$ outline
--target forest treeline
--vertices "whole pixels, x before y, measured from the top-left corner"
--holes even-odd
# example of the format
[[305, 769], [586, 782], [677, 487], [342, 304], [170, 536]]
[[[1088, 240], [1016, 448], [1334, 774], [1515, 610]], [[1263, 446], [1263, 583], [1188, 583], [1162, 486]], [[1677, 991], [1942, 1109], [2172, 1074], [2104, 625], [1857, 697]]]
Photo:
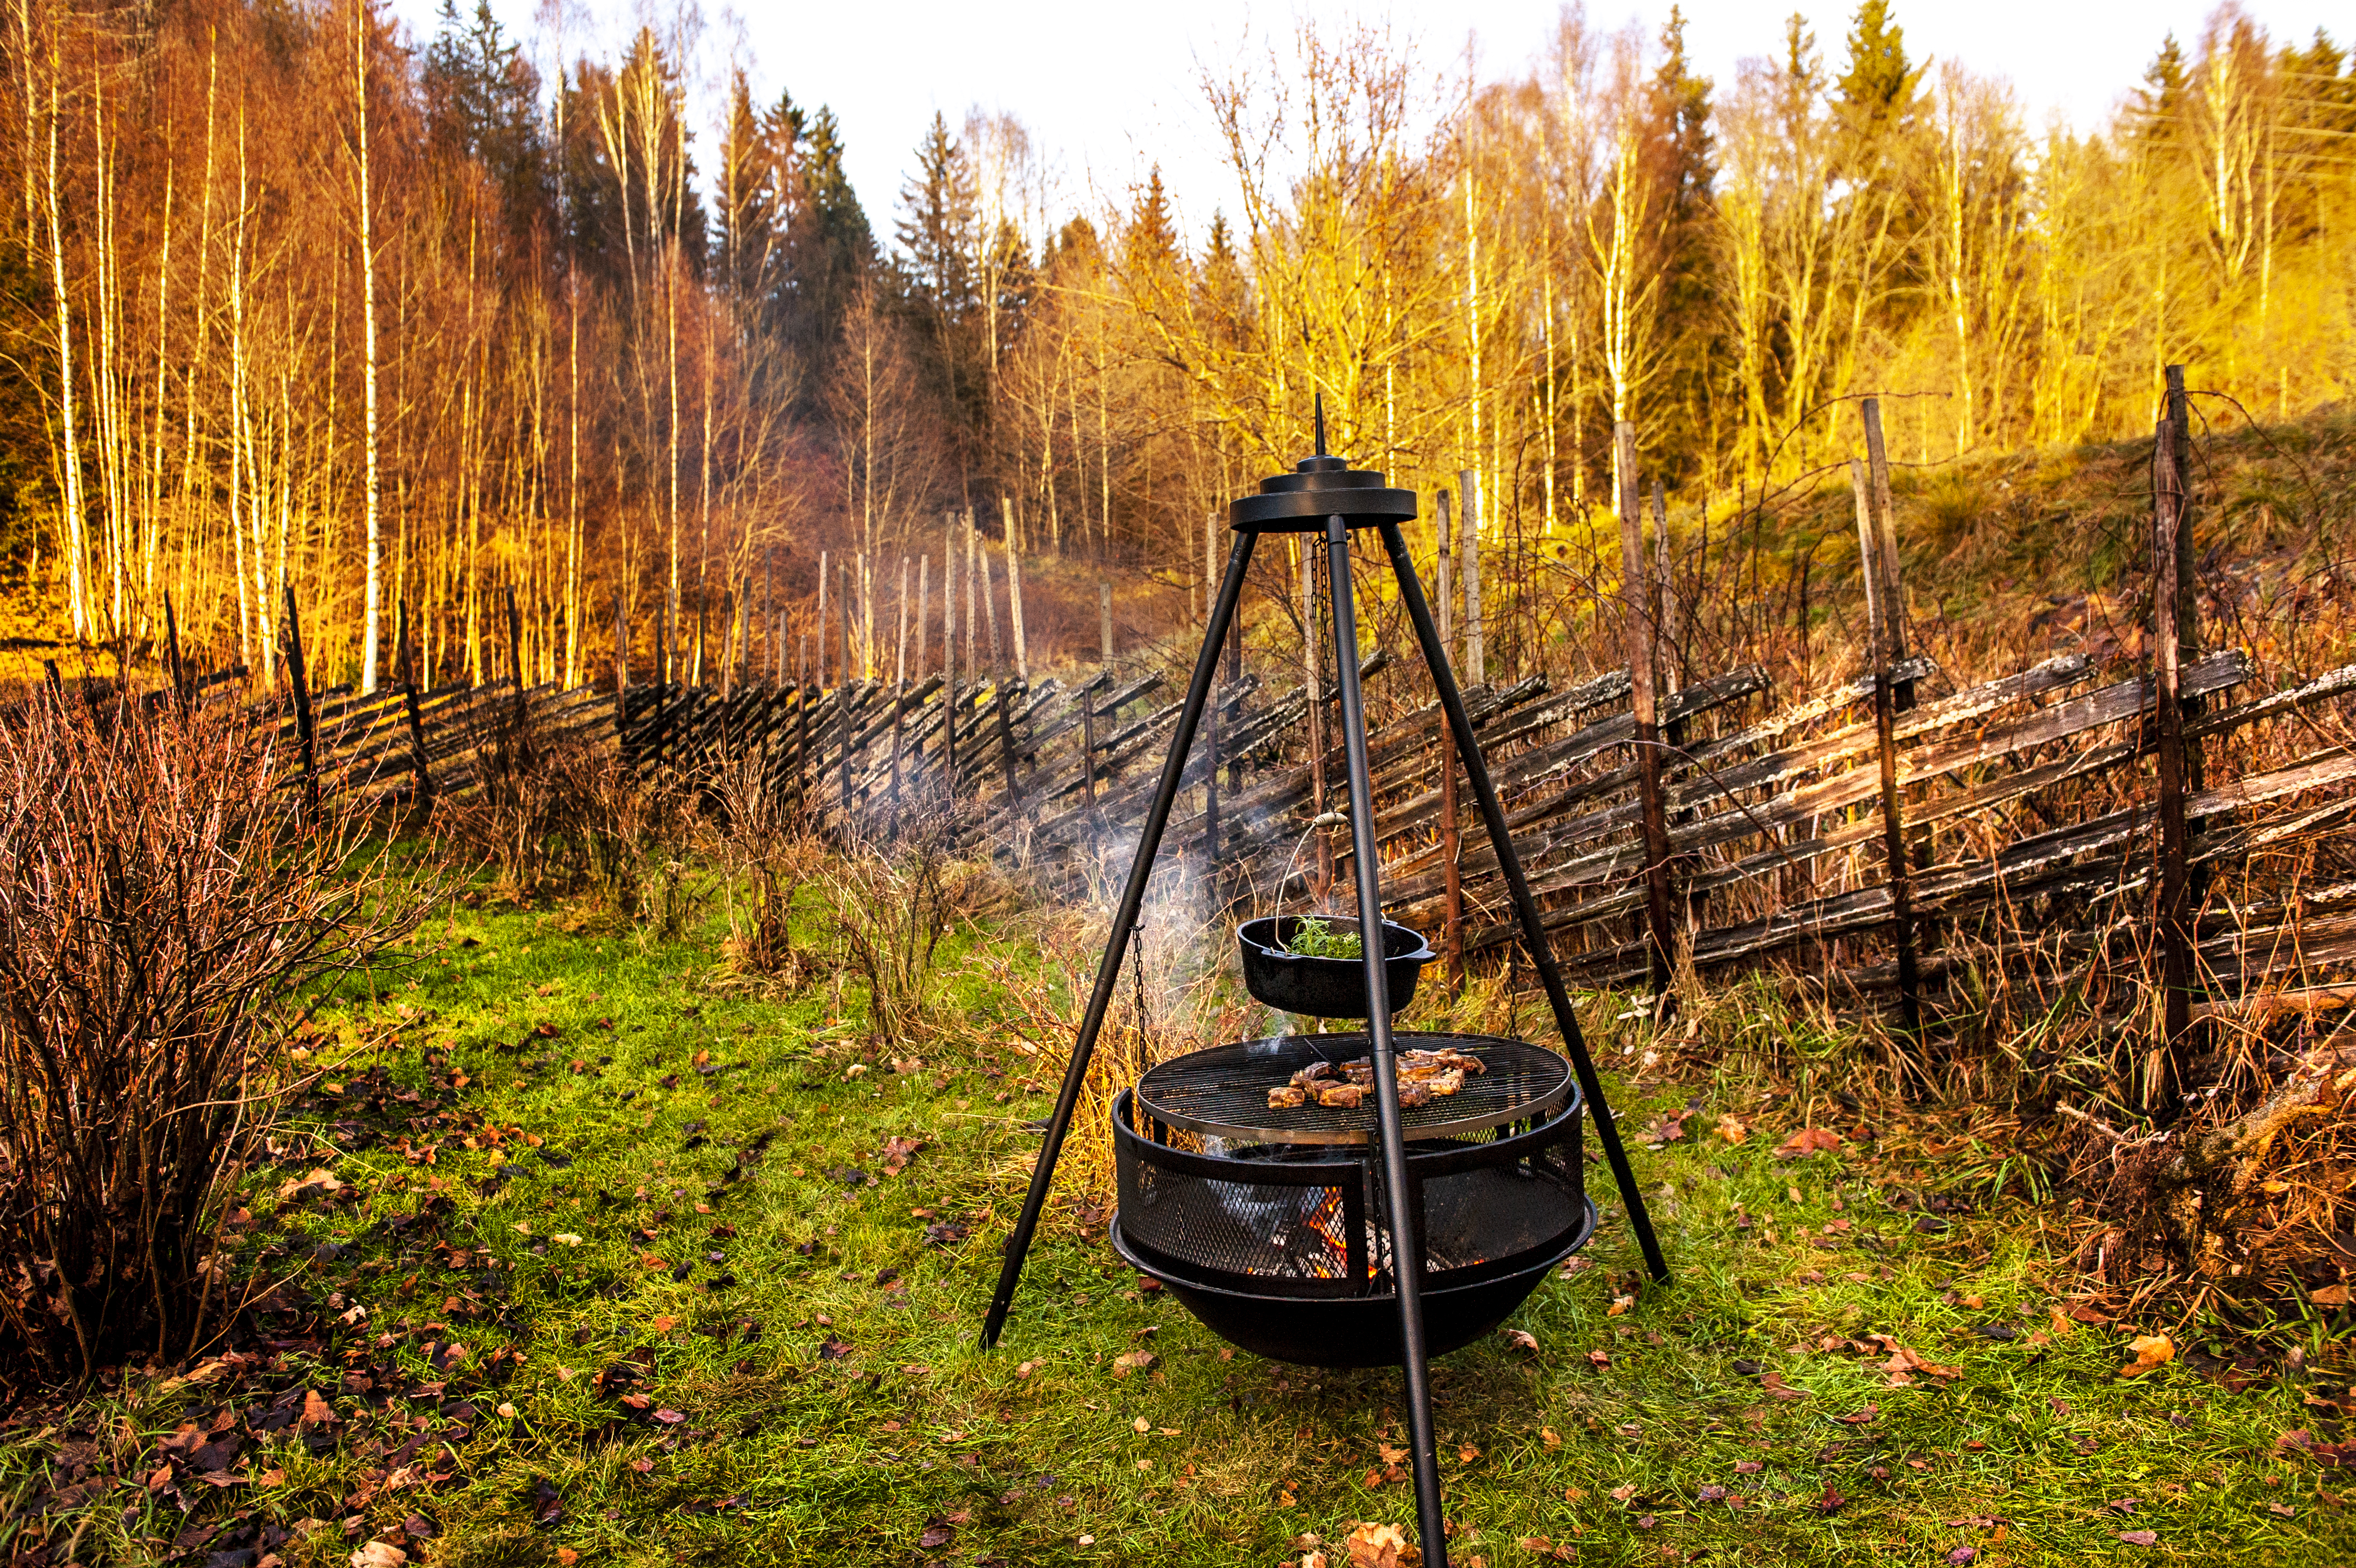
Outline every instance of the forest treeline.
[[10, 581], [59, 635], [144, 657], [161, 641], [166, 594], [185, 645], [274, 673], [291, 591], [316, 681], [391, 681], [402, 616], [437, 681], [505, 670], [512, 601], [532, 679], [604, 679], [624, 638], [643, 678], [661, 648], [690, 669], [799, 655], [826, 552], [864, 668], [886, 666], [902, 556], [971, 573], [973, 528], [1012, 554], [1098, 559], [1199, 591], [1213, 509], [1306, 449], [1312, 401], [1322, 393], [1339, 450], [1409, 485], [1477, 493], [1484, 536], [1611, 573], [1613, 423], [1633, 422], [1645, 478], [1666, 484], [1679, 545], [1849, 455], [1856, 396], [1879, 392], [1900, 462], [2119, 437], [2149, 429], [2165, 363], [2263, 420], [2345, 397], [2356, 366], [2356, 71], [2331, 38], [2274, 39], [2228, 3], [2191, 39], [2167, 38], [2100, 131], [2037, 130], [2000, 79], [1912, 56], [1887, 0], [1818, 27], [1794, 15], [1726, 82], [1696, 75], [1683, 23], [1610, 30], [1567, 8], [1543, 59], [1493, 81], [1428, 60], [1381, 31], [1307, 25], [1271, 49], [1203, 74], [1204, 124], [1228, 154], [1228, 201], [1198, 230], [1182, 230], [1156, 172], [1117, 198], [1074, 204], [1017, 117], [936, 118], [881, 229], [848, 180], [835, 117], [730, 69], [715, 96], [690, 91], [697, 38], [648, 26], [612, 58], [573, 53], [549, 81], [483, 5], [411, 40], [373, 0], [185, 0], [147, 7], [16, 0], [7, 16], [11, 240], [0, 252], [0, 547]]

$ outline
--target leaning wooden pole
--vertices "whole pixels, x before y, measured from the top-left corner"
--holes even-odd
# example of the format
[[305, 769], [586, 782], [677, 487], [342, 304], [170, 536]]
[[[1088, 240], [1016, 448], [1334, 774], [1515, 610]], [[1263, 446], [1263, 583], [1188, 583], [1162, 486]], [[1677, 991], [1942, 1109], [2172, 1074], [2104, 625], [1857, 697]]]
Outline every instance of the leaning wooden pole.
[[1667, 829], [1663, 789], [1655, 671], [1655, 618], [1647, 602], [1648, 571], [1644, 543], [1633, 424], [1623, 420], [1615, 426], [1626, 652], [1630, 668], [1644, 861], [1646, 942], [1655, 1016], [1665, 1017], [1675, 1007], [1670, 993], [1675, 948]]
[[[412, 791], [413, 819], [422, 824], [431, 813], [434, 795], [428, 752], [422, 718], [417, 674], [419, 663], [411, 645], [409, 622], [405, 596], [398, 601], [396, 656], [415, 784]], [[617, 689], [616, 712], [616, 734], [621, 732], [623, 693]]]
[[1912, 864], [1908, 854], [1898, 779], [1894, 728], [1900, 691], [1893, 676], [1893, 575], [1883, 557], [1883, 537], [1877, 525], [1868, 469], [1852, 458], [1849, 468], [1858, 522], [1861, 564], [1867, 590], [1869, 660], [1873, 682], [1879, 801], [1883, 822], [1886, 878], [1892, 905], [1891, 929], [1896, 950], [1903, 1025], [1910, 1036], [1919, 1036], [1921, 1029], [1918, 964], [1911, 886]]
[[316, 820], [320, 805], [316, 757], [316, 741], [312, 709], [294, 588], [291, 584], [285, 588], [286, 638], [285, 655], [293, 696], [304, 782], [305, 809], [311, 819]]
[[[1451, 993], [1461, 993], [1465, 979], [1462, 856], [1461, 806], [1458, 790], [1459, 762], [1452, 731], [1442, 725], [1440, 740], [1440, 833], [1443, 881], [1443, 918], [1441, 952]], [[1451, 557], [1451, 498], [1443, 489], [1435, 498], [1437, 555], [1435, 573], [1440, 640], [1451, 658], [1455, 656], [1454, 575]]]
[[[1900, 557], [1895, 530], [1890, 466], [1878, 397], [1862, 399], [1861, 415], [1868, 454], [1869, 512], [1874, 542], [1884, 629], [1884, 650], [1889, 666], [1896, 673], [1911, 655], [1900, 575]], [[1897, 712], [1910, 711], [1917, 703], [1913, 681], [1893, 675], [1893, 701]]]
[[2180, 1057], [2190, 1024], [2193, 949], [2187, 895], [2188, 828], [2186, 810], [2187, 768], [2181, 645], [2179, 639], [2180, 531], [2183, 486], [2178, 467], [2172, 419], [2164, 416], [2158, 424], [2153, 456], [2153, 537], [2154, 671], [2158, 775], [2158, 933], [2161, 955], [2161, 1003], [2158, 1036], [2146, 1061], [2141, 1099], [2146, 1114], [2162, 1117], [2175, 1109], [2182, 1081]]

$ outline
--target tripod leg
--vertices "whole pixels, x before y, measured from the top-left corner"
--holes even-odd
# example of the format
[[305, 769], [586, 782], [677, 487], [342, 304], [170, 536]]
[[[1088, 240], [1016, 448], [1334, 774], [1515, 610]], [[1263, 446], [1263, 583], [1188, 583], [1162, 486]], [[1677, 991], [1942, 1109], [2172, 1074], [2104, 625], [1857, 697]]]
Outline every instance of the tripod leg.
[[1156, 791], [1147, 815], [1092, 992], [1014, 1231], [1009, 1241], [980, 1340], [983, 1348], [993, 1348], [1001, 1335], [1088, 1068], [1093, 1050], [1117, 984], [1123, 953], [1138, 918], [1148, 882], [1213, 682], [1226, 629], [1237, 611], [1256, 536], [1238, 532]]
[[1546, 992], [1651, 1275], [1664, 1281], [1670, 1274], [1555, 961], [1526, 878], [1512, 843], [1504, 813], [1398, 522], [1386, 521], [1380, 526], [1400, 591], [1436, 687], [1512, 900], [1525, 945]]
[[1425, 1563], [1445, 1568], [1444, 1528], [1429, 1382], [1429, 1365], [1420, 1292], [1423, 1266], [1419, 1196], [1410, 1184], [1398, 1089], [1384, 950], [1377, 852], [1346, 528], [1335, 516], [1325, 526], [1337, 680], [1347, 766], [1347, 785], [1373, 1073], [1390, 1231], [1393, 1274], [1398, 1306], [1420, 1544]]

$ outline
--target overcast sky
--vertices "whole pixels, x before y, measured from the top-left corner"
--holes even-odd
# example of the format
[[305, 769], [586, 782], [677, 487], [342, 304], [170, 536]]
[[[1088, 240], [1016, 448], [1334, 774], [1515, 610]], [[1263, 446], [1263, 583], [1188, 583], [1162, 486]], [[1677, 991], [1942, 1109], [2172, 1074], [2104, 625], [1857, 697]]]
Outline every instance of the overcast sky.
[[[831, 105], [842, 124], [851, 177], [879, 238], [885, 241], [912, 150], [937, 109], [955, 130], [973, 105], [1017, 115], [1059, 166], [1066, 207], [1095, 208], [1090, 192], [1118, 197], [1158, 161], [1191, 231], [1199, 233], [1215, 206], [1233, 208], [1198, 82], [1204, 65], [1224, 66], [1290, 34], [1299, 6], [1265, 0], [1033, 0], [1012, 5], [915, 0], [760, 5], [738, 1], [744, 11], [705, 13], [701, 71], [716, 81], [734, 42], [748, 60], [756, 92], [769, 102], [782, 86], [802, 103]], [[1912, 58], [1951, 59], [2013, 83], [2033, 129], [2056, 112], [2081, 129], [2096, 126], [2139, 77], [2169, 30], [2190, 44], [2211, 6], [2190, 0], [2150, 0], [2132, 7], [2083, 0], [1978, 0], [1964, 5], [1898, 0], [1894, 9]], [[1403, 0], [1399, 4], [1312, 8], [1323, 19], [1348, 15], [1389, 27], [1430, 71], [1460, 70], [1469, 47], [1483, 80], [1521, 73], [1551, 36], [1559, 7], [1544, 0]], [[1700, 72], [1723, 84], [1740, 59], [1778, 49], [1783, 5], [1687, 0], [1687, 41]], [[585, 42], [608, 50], [637, 24], [643, 4], [586, 4], [566, 24], [574, 55]], [[2328, 10], [2310, 0], [2244, 0], [2244, 9], [2279, 38], [2307, 38]], [[1837, 70], [1855, 0], [1803, 8], [1828, 63]], [[1655, 36], [1668, 14], [1667, 0], [1624, 7], [1598, 0], [1590, 22], [1607, 29], [1634, 19]], [[546, 39], [534, 16], [553, 0], [493, 0], [499, 17], [520, 35]], [[422, 42], [440, 0], [396, 0]]]

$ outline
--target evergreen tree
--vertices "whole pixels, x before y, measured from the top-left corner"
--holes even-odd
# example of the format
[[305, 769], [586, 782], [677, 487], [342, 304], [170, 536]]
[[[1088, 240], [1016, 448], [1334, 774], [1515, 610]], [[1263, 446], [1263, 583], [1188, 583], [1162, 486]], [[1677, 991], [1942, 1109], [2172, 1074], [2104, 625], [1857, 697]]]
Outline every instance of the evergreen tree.
[[843, 166], [845, 152], [835, 114], [824, 105], [807, 116], [784, 95], [767, 116], [772, 139], [787, 135], [793, 148], [784, 275], [776, 307], [778, 324], [806, 372], [805, 386], [813, 387], [840, 335], [843, 317], [876, 265], [876, 247], [867, 219]]
[[2144, 140], [2156, 144], [2175, 140], [2175, 124], [2183, 108], [2188, 75], [2183, 48], [2171, 31], [2144, 74], [2141, 86], [2135, 91], [2136, 133]]
[[434, 145], [451, 158], [479, 160], [519, 232], [553, 209], [552, 162], [539, 108], [540, 79], [517, 43], [508, 38], [487, 0], [478, 0], [471, 18], [463, 17], [455, 0], [442, 0], [436, 33], [427, 48], [421, 73], [429, 132]]
[[976, 248], [976, 200], [964, 150], [948, 131], [944, 118], [938, 112], [916, 150], [917, 171], [902, 191], [903, 214], [894, 230], [910, 279], [937, 331], [964, 322], [976, 305], [972, 262]]
[[1675, 479], [1686, 478], [1704, 461], [1711, 435], [1707, 416], [1718, 357], [1710, 350], [1721, 331], [1709, 206], [1715, 177], [1715, 142], [1709, 128], [1711, 81], [1694, 74], [1685, 39], [1686, 18], [1675, 5], [1661, 35], [1663, 59], [1647, 90], [1645, 124], [1646, 160], [1655, 188], [1651, 206], [1660, 232], [1660, 323], [1665, 365], [1654, 395], [1683, 416], [1673, 426], [1677, 434], [1658, 447]]
[[1915, 128], [1921, 81], [1928, 67], [1911, 67], [1906, 55], [1901, 27], [1891, 18], [1888, 0], [1862, 0], [1848, 41], [1848, 66], [1837, 81], [1836, 109], [1855, 151], [1869, 158]]

